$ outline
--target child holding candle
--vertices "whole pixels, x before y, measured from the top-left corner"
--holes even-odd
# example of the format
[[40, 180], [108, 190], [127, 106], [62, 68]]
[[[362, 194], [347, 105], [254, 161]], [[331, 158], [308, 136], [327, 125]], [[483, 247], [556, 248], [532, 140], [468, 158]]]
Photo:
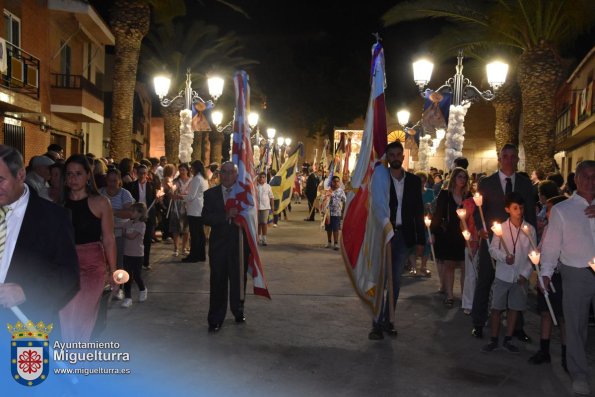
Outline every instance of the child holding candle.
[[124, 290], [125, 298], [121, 305], [124, 308], [128, 308], [132, 305], [131, 292], [132, 282], [135, 281], [139, 289], [139, 301], [142, 302], [146, 300], [148, 291], [142, 279], [141, 274], [144, 256], [144, 247], [143, 238], [146, 226], [145, 222], [147, 214], [147, 206], [143, 203], [136, 203], [131, 206], [132, 218], [123, 225], [125, 241], [124, 242], [124, 252], [123, 263], [124, 269], [129, 273], [130, 278], [124, 285]]
[[[551, 361], [550, 352], [550, 340], [552, 329], [552, 319], [548, 310], [544, 295], [540, 288], [538, 288], [537, 306], [541, 316], [541, 327], [540, 350], [529, 359], [529, 363], [536, 365]], [[550, 293], [549, 298], [555, 315], [559, 323], [561, 346], [561, 364], [565, 371], [567, 371], [566, 358], [566, 338], [563, 318], [562, 301], [562, 279], [558, 268], [556, 268], [552, 276], [551, 281], [555, 288], [556, 293]], [[546, 212], [546, 219], [549, 219], [552, 207], [568, 198], [565, 196], [556, 196], [546, 200], [545, 204]], [[541, 236], [544, 237], [547, 233], [547, 223]], [[542, 239], [539, 249], [541, 248]]]
[[[507, 309], [507, 326], [503, 344], [504, 349], [512, 353], [518, 353], [520, 349], [511, 343], [517, 317], [519, 312], [526, 309], [528, 279], [532, 271], [531, 264], [528, 255], [532, 248], [530, 239], [522, 230], [523, 223], [524, 203], [523, 197], [517, 191], [505, 195], [505, 211], [509, 216], [508, 220], [501, 225], [501, 233], [495, 233], [489, 249], [490, 254], [496, 261], [495, 279], [492, 286], [491, 329], [491, 341], [480, 350], [484, 352], [492, 352], [498, 348], [501, 318], [501, 312]], [[530, 238], [535, 240], [535, 230], [532, 225], [528, 225]]]

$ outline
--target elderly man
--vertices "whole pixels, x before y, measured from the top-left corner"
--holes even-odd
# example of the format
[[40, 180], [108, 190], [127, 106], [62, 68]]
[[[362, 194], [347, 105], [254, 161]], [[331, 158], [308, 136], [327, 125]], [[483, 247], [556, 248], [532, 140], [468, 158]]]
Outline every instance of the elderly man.
[[25, 181], [39, 196], [47, 200], [51, 200], [49, 196], [48, 189], [49, 188], [48, 183], [51, 175], [50, 168], [55, 162], [50, 158], [46, 156], [33, 156], [29, 163], [30, 170], [27, 174]]
[[204, 205], [202, 211], [202, 217], [205, 224], [211, 226], [208, 252], [210, 271], [210, 299], [208, 316], [209, 332], [219, 332], [227, 313], [228, 290], [229, 288], [229, 305], [237, 323], [245, 322], [243, 299], [240, 295], [240, 264], [239, 245], [240, 231], [244, 239], [244, 272], [242, 276], [245, 284], [250, 250], [246, 236], [241, 227], [234, 222], [239, 210], [235, 207], [227, 208], [225, 204], [233, 186], [236, 182], [238, 175], [237, 167], [231, 162], [225, 162], [221, 167], [220, 173], [221, 177], [221, 184], [207, 190], [204, 194]]
[[551, 277], [559, 261], [561, 265], [560, 272], [562, 277], [563, 295], [563, 309], [565, 321], [567, 346], [566, 355], [568, 369], [573, 381], [573, 391], [577, 394], [586, 395], [590, 394], [588, 362], [586, 353], [588, 320], [590, 303], [595, 302], [595, 274], [588, 264], [595, 262], [595, 160], [584, 160], [577, 166], [575, 178], [577, 189], [569, 199], [552, 207], [547, 233], [543, 240], [541, 258], [541, 274], [545, 288], [548, 289]]

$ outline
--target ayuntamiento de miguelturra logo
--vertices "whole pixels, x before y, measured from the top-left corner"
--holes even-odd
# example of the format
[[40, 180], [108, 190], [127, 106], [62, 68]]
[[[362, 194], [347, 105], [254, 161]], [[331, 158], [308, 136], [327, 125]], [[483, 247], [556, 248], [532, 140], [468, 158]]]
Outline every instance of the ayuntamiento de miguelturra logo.
[[20, 384], [26, 386], [35, 386], [43, 382], [48, 377], [50, 356], [49, 351], [49, 335], [53, 329], [53, 324], [45, 325], [42, 320], [36, 324], [29, 320], [25, 325], [19, 321], [13, 326], [8, 323], [8, 331], [12, 334], [11, 343], [11, 373], [14, 380]]

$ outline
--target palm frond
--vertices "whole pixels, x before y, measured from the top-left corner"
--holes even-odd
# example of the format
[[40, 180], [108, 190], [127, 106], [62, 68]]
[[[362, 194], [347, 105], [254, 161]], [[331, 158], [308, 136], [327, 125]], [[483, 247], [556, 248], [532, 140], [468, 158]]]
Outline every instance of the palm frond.
[[391, 26], [402, 22], [413, 21], [429, 18], [442, 18], [459, 22], [474, 23], [486, 27], [489, 23], [486, 12], [489, 9], [485, 7], [484, 2], [476, 2], [471, 5], [470, 1], [462, 0], [443, 1], [429, 0], [412, 0], [398, 4], [385, 13], [382, 18], [385, 26]]

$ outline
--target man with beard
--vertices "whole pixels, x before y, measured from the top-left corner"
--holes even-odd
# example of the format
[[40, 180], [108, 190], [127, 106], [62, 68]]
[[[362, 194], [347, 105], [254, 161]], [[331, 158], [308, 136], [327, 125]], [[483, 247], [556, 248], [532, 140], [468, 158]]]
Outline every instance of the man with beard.
[[[390, 214], [390, 220], [394, 233], [391, 242], [391, 254], [393, 301], [392, 307], [396, 307], [396, 303], [399, 295], [401, 275], [410, 249], [416, 245], [416, 255], [421, 256], [425, 247], [424, 210], [420, 177], [405, 171], [402, 167], [404, 156], [404, 150], [402, 144], [397, 141], [386, 146], [385, 156], [390, 168], [382, 166], [377, 166], [372, 177], [371, 185], [372, 191], [389, 191], [389, 197], [381, 197], [377, 194], [372, 196], [373, 206], [378, 207], [384, 206], [386, 210], [384, 213]], [[388, 299], [389, 294], [385, 293], [379, 317], [374, 319], [372, 330], [369, 334], [369, 339], [374, 340], [383, 339], [383, 331], [391, 336], [397, 336], [397, 331], [390, 319], [390, 305]], [[392, 281], [387, 279], [387, 283]]]

